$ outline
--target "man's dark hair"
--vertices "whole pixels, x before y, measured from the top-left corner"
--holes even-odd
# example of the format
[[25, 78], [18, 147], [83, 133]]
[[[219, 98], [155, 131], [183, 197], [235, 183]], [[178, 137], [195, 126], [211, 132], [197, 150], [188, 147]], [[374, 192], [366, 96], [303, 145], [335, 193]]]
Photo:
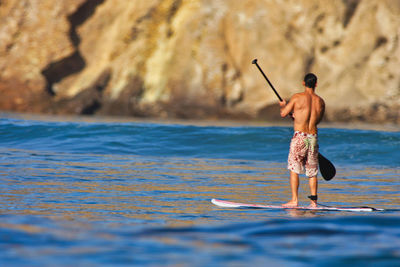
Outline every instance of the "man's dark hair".
[[305, 75], [304, 79], [305, 85], [306, 87], [314, 89], [316, 85], [317, 81], [317, 77], [313, 73], [309, 73]]

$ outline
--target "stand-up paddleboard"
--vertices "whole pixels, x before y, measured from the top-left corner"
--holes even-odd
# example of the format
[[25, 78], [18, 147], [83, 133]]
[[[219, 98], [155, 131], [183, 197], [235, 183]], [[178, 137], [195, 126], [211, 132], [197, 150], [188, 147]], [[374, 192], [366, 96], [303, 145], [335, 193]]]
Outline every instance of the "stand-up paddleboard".
[[286, 209], [307, 210], [330, 211], [341, 211], [362, 212], [383, 211], [383, 209], [379, 209], [371, 207], [334, 207], [317, 204], [319, 205], [316, 207], [287, 207], [275, 205], [266, 205], [252, 204], [240, 203], [222, 200], [216, 199], [212, 199], [211, 202], [215, 205], [220, 206], [218, 207], [237, 208], [248, 208], [271, 209]]

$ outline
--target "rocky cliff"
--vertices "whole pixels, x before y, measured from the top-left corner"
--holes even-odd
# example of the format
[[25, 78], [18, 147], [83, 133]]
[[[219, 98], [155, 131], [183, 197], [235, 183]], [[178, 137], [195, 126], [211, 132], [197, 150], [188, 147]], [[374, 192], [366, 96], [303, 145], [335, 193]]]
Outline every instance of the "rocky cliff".
[[400, 0], [392, 0], [198, 0], [0, 0], [0, 109], [7, 110], [61, 114], [95, 114], [195, 118], [253, 118], [271, 120], [279, 118], [275, 96], [251, 61], [256, 58], [282, 97], [289, 98], [291, 94], [303, 89], [301, 82], [305, 72], [314, 72], [319, 78], [317, 91], [327, 102], [326, 118], [331, 121], [349, 121], [390, 122], [400, 124], [400, 43]]

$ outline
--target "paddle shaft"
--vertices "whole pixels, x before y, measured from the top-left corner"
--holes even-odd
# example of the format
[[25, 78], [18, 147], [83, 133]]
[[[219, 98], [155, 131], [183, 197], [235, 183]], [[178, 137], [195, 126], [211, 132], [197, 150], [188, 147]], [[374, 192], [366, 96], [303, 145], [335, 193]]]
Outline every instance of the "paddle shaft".
[[256, 65], [259, 70], [270, 86], [278, 98], [281, 102], [283, 101], [279, 94], [277, 92], [272, 84], [269, 80], [268, 78], [260, 67], [257, 62], [257, 59], [255, 59], [251, 62]]
[[[283, 101], [279, 94], [278, 93], [275, 89], [271, 82], [270, 82], [268, 78], [263, 71], [259, 65], [258, 66], [257, 59], [255, 59], [251, 62], [254, 64], [255, 64], [268, 83], [278, 98], [281, 102]], [[289, 114], [289, 115], [292, 119], [293, 121], [294, 119], [292, 112], [290, 113]]]

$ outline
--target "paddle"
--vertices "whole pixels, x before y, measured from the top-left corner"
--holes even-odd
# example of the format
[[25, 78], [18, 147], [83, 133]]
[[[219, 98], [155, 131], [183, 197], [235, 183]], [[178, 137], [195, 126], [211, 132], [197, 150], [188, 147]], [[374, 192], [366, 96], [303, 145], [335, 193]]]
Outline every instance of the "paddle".
[[[335, 166], [327, 159], [321, 154], [319, 152], [318, 158], [320, 171], [323, 178], [328, 181], [332, 179], [335, 176], [336, 172]], [[253, 65], [254, 63], [264, 77], [280, 101], [283, 101], [279, 94], [277, 92], [274, 87], [265, 74], [258, 64], [256, 59], [255, 58], [252, 62]]]

